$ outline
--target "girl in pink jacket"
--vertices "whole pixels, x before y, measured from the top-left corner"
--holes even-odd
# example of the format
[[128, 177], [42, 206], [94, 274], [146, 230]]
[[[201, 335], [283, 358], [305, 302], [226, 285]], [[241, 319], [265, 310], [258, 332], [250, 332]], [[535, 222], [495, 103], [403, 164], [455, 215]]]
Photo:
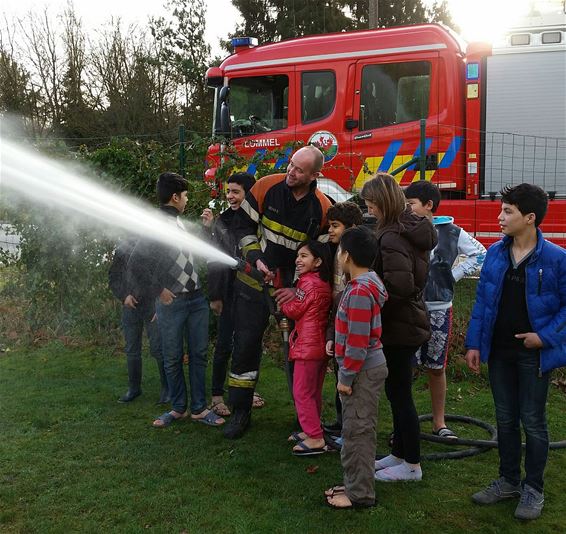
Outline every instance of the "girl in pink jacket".
[[289, 337], [289, 359], [294, 362], [293, 391], [295, 405], [302, 432], [295, 432], [288, 438], [296, 443], [292, 453], [297, 456], [309, 456], [327, 452], [321, 426], [322, 388], [327, 365], [327, 358], [325, 350], [325, 334], [332, 297], [330, 281], [330, 270], [331, 260], [328, 245], [315, 241], [308, 241], [299, 246], [295, 263], [299, 277], [296, 289], [295, 299], [280, 306], [282, 311], [289, 319], [295, 320], [295, 327]]

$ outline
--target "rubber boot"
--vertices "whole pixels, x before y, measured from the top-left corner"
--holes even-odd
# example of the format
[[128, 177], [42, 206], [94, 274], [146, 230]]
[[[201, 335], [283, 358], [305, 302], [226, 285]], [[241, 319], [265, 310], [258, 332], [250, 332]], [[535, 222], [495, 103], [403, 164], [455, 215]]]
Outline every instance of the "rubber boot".
[[170, 397], [168, 384], [164, 366], [163, 360], [157, 360], [157, 364], [159, 372], [160, 377], [161, 389], [159, 398], [156, 404], [158, 405], [162, 404], [166, 404], [170, 402]]
[[236, 439], [240, 438], [244, 435], [250, 424], [253, 399], [254, 388], [244, 388], [229, 386], [228, 395], [229, 399], [229, 403], [233, 408], [232, 415], [228, 421], [224, 426], [223, 433], [225, 438], [232, 439]]
[[239, 439], [244, 435], [251, 423], [251, 410], [236, 409], [224, 427], [223, 434], [226, 439]]
[[128, 392], [118, 399], [118, 402], [123, 403], [127, 403], [132, 401], [141, 394], [142, 361], [141, 358], [127, 360], [128, 380]]

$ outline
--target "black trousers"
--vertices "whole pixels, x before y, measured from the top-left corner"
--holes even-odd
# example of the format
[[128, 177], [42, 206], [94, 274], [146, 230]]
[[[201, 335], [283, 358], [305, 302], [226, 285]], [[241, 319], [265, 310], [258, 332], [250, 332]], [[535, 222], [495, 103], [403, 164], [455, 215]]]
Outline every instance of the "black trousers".
[[393, 419], [394, 431], [392, 454], [412, 464], [420, 463], [420, 426], [417, 412], [414, 403], [412, 395], [413, 358], [418, 347], [396, 346], [383, 346], [389, 374], [385, 382], [385, 389], [386, 395], [391, 405]]
[[264, 294], [251, 288], [238, 280], [235, 281], [235, 296], [233, 312], [234, 324], [234, 344], [229, 381], [229, 402], [235, 410], [250, 411], [252, 406], [253, 395], [259, 374], [259, 370], [262, 352], [263, 336], [269, 322], [269, 307]]
[[223, 302], [223, 310], [217, 322], [217, 339], [213, 358], [212, 373], [212, 396], [223, 396], [229, 360], [233, 350], [234, 326], [233, 306], [234, 298], [232, 290]]

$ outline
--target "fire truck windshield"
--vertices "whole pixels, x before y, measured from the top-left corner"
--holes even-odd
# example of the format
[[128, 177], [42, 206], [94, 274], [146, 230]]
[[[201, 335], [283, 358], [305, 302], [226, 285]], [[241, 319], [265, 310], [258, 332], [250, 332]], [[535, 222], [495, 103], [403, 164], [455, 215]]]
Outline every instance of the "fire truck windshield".
[[229, 83], [230, 89], [230, 96], [229, 101], [232, 136], [235, 138], [287, 128], [289, 81], [287, 75], [271, 75], [231, 79]]

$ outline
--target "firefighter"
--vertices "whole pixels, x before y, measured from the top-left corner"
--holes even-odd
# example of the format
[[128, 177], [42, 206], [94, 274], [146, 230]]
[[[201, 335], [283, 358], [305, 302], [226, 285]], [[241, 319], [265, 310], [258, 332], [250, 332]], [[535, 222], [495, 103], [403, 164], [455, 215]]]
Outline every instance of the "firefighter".
[[[234, 221], [234, 230], [243, 257], [263, 274], [266, 282], [273, 285], [275, 279], [279, 280], [281, 288], [275, 290], [274, 296], [278, 304], [291, 300], [296, 295], [292, 286], [295, 276], [295, 258], [298, 245], [308, 239], [324, 239], [323, 232], [326, 226], [326, 211], [331, 204], [329, 200], [317, 187], [316, 178], [320, 176], [324, 158], [320, 150], [313, 146], [306, 146], [293, 153], [286, 174], [276, 174], [264, 177], [257, 181], [242, 203]], [[258, 282], [239, 271], [235, 285], [234, 319], [235, 323], [234, 347], [229, 382], [229, 401], [233, 408], [233, 414], [224, 430], [224, 437], [236, 440], [244, 434], [250, 423], [253, 395], [258, 377], [263, 335], [269, 321], [270, 307], [265, 292]]]

